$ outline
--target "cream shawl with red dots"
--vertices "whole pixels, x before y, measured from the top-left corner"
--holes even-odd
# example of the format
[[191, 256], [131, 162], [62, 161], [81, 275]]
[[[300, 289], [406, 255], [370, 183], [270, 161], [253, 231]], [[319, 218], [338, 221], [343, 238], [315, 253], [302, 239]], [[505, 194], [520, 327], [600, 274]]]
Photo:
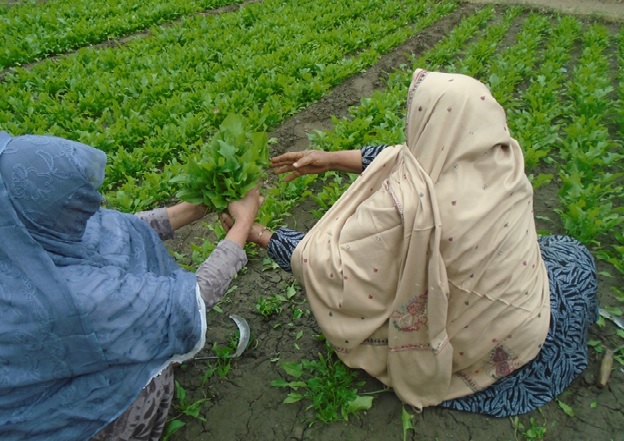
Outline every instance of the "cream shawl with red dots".
[[302, 282], [314, 314], [325, 336], [348, 366], [363, 369], [393, 389], [404, 402], [420, 408], [479, 391], [533, 359], [539, 351], [549, 327], [549, 292], [547, 275], [538, 245], [532, 210], [532, 188], [524, 172], [522, 151], [507, 129], [505, 112], [482, 83], [463, 75], [416, 71], [410, 86], [407, 107], [407, 144], [385, 148], [297, 247], [291, 261], [294, 274]]

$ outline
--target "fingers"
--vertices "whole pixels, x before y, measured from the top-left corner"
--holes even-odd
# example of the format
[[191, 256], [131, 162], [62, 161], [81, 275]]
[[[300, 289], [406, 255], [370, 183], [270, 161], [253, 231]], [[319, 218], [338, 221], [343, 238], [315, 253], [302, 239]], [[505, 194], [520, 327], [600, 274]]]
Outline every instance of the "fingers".
[[227, 213], [224, 212], [219, 215], [220, 222], [227, 233], [231, 228], [233, 226], [234, 222], [233, 218]]
[[272, 162], [271, 168], [273, 168], [273, 172], [278, 175], [291, 172], [292, 173], [284, 178], [285, 182], [290, 182], [298, 177], [308, 173], [316, 173], [316, 163], [318, 159], [315, 155], [315, 151], [311, 151], [307, 150], [302, 152], [290, 152], [277, 157], [275, 162]]
[[295, 170], [293, 166], [292, 165], [289, 165], [285, 166], [281, 166], [274, 168], [273, 169], [274, 174], [278, 175], [290, 172]]
[[256, 199], [260, 198], [260, 194], [259, 185], [256, 185], [256, 186], [247, 192], [243, 198], [244, 199]]
[[283, 181], [285, 182], [289, 182], [303, 175], [301, 173], [297, 171], [294, 171], [288, 175], [284, 177]]
[[[296, 169], [311, 163], [314, 159], [310, 157], [310, 151], [303, 151], [299, 152], [291, 152], [285, 153], [277, 157], [271, 158], [270, 168], [272, 168], [274, 173], [278, 175], [290, 172], [296, 171]], [[297, 176], [287, 179], [292, 180]]]
[[298, 169], [309, 165], [313, 165], [316, 161], [316, 159], [313, 154], [308, 154], [304, 156], [303, 156], [295, 162], [293, 162], [292, 167], [293, 165], [294, 169]]
[[256, 217], [261, 204], [263, 200], [260, 194], [259, 186], [257, 185], [247, 192], [243, 198], [237, 201], [233, 201], [229, 202], [227, 209], [228, 214], [233, 218], [233, 222], [242, 222], [241, 225], [249, 225], [249, 228], [253, 223], [253, 221]]
[[271, 158], [270, 163], [270, 168], [273, 168], [285, 166], [289, 166], [296, 162], [305, 155], [305, 151], [301, 151], [297, 152], [287, 152], [281, 155]]

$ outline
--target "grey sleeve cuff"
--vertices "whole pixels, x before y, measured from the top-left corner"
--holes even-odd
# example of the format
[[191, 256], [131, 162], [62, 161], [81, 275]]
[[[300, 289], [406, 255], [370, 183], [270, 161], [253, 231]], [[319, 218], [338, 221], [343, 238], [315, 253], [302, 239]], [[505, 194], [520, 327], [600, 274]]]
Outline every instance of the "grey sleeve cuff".
[[158, 208], [151, 210], [138, 212], [134, 214], [147, 223], [157, 234], [163, 240], [173, 239], [174, 235], [167, 213], [166, 208]]

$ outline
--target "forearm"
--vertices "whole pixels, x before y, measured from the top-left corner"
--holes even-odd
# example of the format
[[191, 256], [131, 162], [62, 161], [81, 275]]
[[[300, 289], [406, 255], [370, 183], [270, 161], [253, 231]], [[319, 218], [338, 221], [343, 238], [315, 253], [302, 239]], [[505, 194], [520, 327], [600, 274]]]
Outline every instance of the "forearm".
[[329, 158], [328, 162], [330, 170], [337, 171], [341, 171], [351, 173], [361, 173], [387, 145], [383, 144], [378, 146], [368, 146], [355, 150], [351, 150], [328, 152]]
[[242, 248], [244, 248], [246, 242], [249, 234], [249, 232], [253, 223], [253, 218], [251, 221], [247, 220], [235, 220], [235, 222], [227, 233], [225, 239], [234, 242]]
[[352, 173], [362, 173], [362, 151], [358, 149], [356, 150], [351, 150], [327, 152], [328, 156], [328, 160], [327, 162], [330, 170]]
[[136, 216], [145, 222], [157, 233], [161, 240], [173, 239], [174, 235], [172, 227], [167, 214], [167, 210], [164, 208], [156, 208], [156, 209], [134, 213]]
[[196, 272], [197, 281], [203, 301], [206, 305], [207, 310], [211, 309], [223, 296], [227, 291], [237, 273], [247, 262], [247, 258], [244, 249], [234, 242], [227, 240], [222, 240], [212, 252], [208, 258], [202, 263]]
[[200, 219], [206, 214], [206, 207], [202, 204], [192, 204], [187, 202], [183, 202], [166, 208], [167, 214], [171, 227], [174, 231], [182, 227]]

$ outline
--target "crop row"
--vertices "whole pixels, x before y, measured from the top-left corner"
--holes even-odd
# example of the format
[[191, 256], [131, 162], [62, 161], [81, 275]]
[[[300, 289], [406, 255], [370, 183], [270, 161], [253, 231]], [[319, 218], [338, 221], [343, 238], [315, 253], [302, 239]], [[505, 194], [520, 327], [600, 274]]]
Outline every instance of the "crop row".
[[242, 0], [144, 0], [139, 2], [127, 0], [100, 0], [96, 2], [84, 0], [58, 0], [60, 1], [36, 2], [0, 6], [0, 70], [13, 66], [33, 62], [45, 56], [63, 53], [84, 46], [97, 43], [146, 29], [153, 25], [164, 23], [188, 14], [214, 9], [225, 5], [238, 3]]
[[[615, 113], [616, 125], [620, 139], [624, 138], [624, 28], [622, 28], [617, 38], [617, 42], [614, 46], [618, 48], [616, 56], [617, 60], [615, 67], [618, 73], [616, 80], [617, 94], [619, 98], [618, 105], [611, 106], [611, 110]], [[619, 227], [610, 232], [610, 236], [613, 242], [610, 248], [600, 252], [599, 256], [611, 264], [622, 274], [624, 274], [624, 226], [620, 224]], [[613, 195], [614, 205], [621, 210], [624, 193], [621, 189]], [[621, 161], [612, 170], [617, 176], [617, 181], [621, 184], [623, 175]], [[620, 288], [613, 288], [620, 302], [624, 302], [624, 289]]]
[[608, 127], [614, 123], [611, 109], [614, 103], [610, 96], [614, 90], [609, 73], [610, 65], [606, 52], [612, 42], [606, 27], [599, 25], [593, 25], [584, 32], [582, 52], [571, 73], [571, 77], [566, 86], [566, 93], [570, 100], [569, 114], [565, 117], [558, 166], [561, 187], [559, 192], [562, 208], [559, 212], [566, 231], [586, 243], [599, 239], [621, 225], [624, 220], [624, 213], [621, 208], [615, 208], [613, 202], [621, 198], [623, 193], [622, 186], [617, 183], [621, 174], [613, 170], [622, 162], [621, 142], [612, 139]]
[[388, 1], [383, 8], [375, 8], [373, 0], [309, 2], [308, 8], [300, 1], [269, 1], [248, 5], [233, 13], [187, 18], [176, 24], [117, 48], [85, 49], [60, 60], [40, 63], [29, 70], [21, 69], [6, 76], [0, 90], [7, 99], [0, 103], [0, 125], [14, 133], [50, 133], [76, 139], [106, 151], [109, 157], [105, 189], [110, 203], [124, 210], [136, 210], [170, 198], [175, 190], [167, 181], [178, 172], [179, 161], [199, 148], [229, 112], [244, 113], [252, 123], [262, 129], [267, 129], [317, 99], [345, 78], [374, 63], [380, 55], [456, 8], [455, 2], [440, 3], [423, 0], [414, 2]]

